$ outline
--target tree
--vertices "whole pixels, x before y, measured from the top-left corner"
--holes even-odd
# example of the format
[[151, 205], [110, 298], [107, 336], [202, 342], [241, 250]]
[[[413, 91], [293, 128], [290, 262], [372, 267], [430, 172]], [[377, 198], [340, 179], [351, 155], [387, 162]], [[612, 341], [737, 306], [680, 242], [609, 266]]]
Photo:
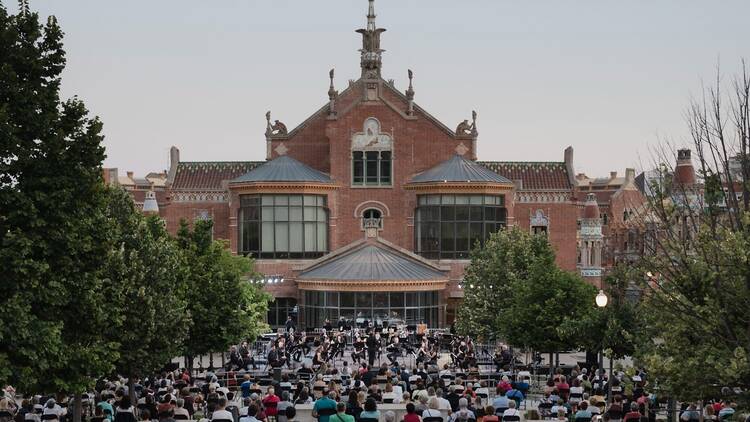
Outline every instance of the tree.
[[[101, 165], [104, 158], [100, 120], [90, 117], [83, 103], [76, 98], [62, 102], [59, 96], [60, 76], [66, 62], [62, 44], [63, 34], [54, 17], [50, 17], [43, 27], [39, 22], [39, 16], [22, 3], [21, 13], [13, 16], [0, 4], [0, 266], [3, 275], [0, 285], [0, 306], [3, 310], [0, 325], [0, 383], [12, 383], [27, 393], [57, 391], [79, 394], [91, 385], [93, 377], [110, 371], [117, 356], [115, 344], [102, 336], [114, 317], [105, 306], [110, 281], [101, 275], [111, 249], [110, 224], [105, 214], [105, 197], [101, 174]], [[80, 406], [77, 405], [76, 420], [80, 420]]]
[[746, 390], [750, 387], [750, 320], [746, 317], [750, 303], [750, 208], [750, 77], [743, 62], [740, 74], [734, 78], [726, 95], [720, 75], [713, 86], [704, 90], [703, 95], [693, 102], [686, 113], [699, 178], [699, 183], [683, 183], [675, 177], [679, 169], [669, 166], [675, 156], [658, 150], [655, 158], [661, 175], [650, 186], [652, 192], [647, 209], [639, 219], [649, 241], [639, 266], [640, 271], [651, 276], [644, 286], [643, 314], [647, 317], [646, 332], [636, 354], [645, 363], [662, 390], [680, 400], [692, 400], [719, 396], [721, 391]]
[[135, 400], [134, 379], [159, 370], [174, 357], [179, 355], [186, 335], [190, 318], [186, 310], [185, 296], [186, 278], [186, 262], [181, 250], [165, 230], [163, 223], [156, 215], [145, 219], [136, 209], [129, 195], [123, 189], [113, 188], [109, 190], [108, 214], [116, 223], [112, 236], [116, 241], [115, 249], [107, 266], [107, 274], [114, 282], [111, 308], [118, 310], [118, 323], [112, 326], [107, 336], [117, 340], [119, 355], [116, 367], [117, 373], [129, 377], [131, 399]]
[[504, 330], [506, 324], [501, 313], [512, 301], [513, 285], [529, 278], [532, 266], [554, 268], [554, 253], [547, 239], [542, 236], [534, 236], [516, 227], [493, 233], [484, 245], [475, 247], [471, 253], [471, 262], [465, 271], [463, 283], [464, 299], [459, 309], [456, 325], [460, 333], [476, 335], [486, 339], [494, 338]]
[[576, 339], [579, 346], [589, 351], [606, 351], [611, 359], [620, 359], [633, 355], [642, 327], [637, 301], [640, 290], [635, 287], [640, 273], [633, 267], [618, 265], [607, 274], [603, 283], [605, 293], [609, 299], [606, 307], [600, 308], [593, 306], [593, 302], [588, 307], [584, 306], [578, 309], [580, 313], [577, 318], [570, 318], [563, 322], [558, 329], [566, 337]]
[[542, 352], [550, 352], [550, 366], [553, 362], [552, 354], [559, 351], [575, 349], [581, 345], [582, 338], [559, 328], [565, 324], [573, 324], [584, 316], [594, 306], [595, 288], [574, 274], [537, 262], [532, 268], [526, 280], [516, 280], [512, 286], [511, 301], [499, 312], [503, 323], [503, 335], [509, 343]]
[[253, 262], [245, 257], [232, 255], [225, 242], [212, 240], [212, 221], [196, 221], [192, 232], [183, 220], [176, 240], [185, 253], [188, 265], [186, 298], [191, 320], [183, 351], [186, 358], [186, 366], [191, 369], [193, 357], [218, 351], [222, 351], [241, 340], [251, 340], [268, 329], [265, 319], [269, 296], [260, 290], [257, 284], [250, 282], [258, 276], [253, 271]]

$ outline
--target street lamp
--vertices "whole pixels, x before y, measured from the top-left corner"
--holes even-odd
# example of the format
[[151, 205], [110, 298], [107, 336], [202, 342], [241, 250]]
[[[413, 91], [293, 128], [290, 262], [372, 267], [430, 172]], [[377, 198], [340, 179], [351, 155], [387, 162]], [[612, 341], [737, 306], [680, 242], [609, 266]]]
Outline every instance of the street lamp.
[[[602, 309], [606, 307], [608, 303], [608, 297], [601, 288], [599, 292], [596, 296], [595, 300], [597, 307]], [[607, 404], [611, 403], [611, 387], [613, 367], [613, 362], [612, 357], [610, 357], [609, 374], [607, 382]], [[604, 350], [601, 351], [600, 369], [603, 376], [603, 370]], [[609, 325], [609, 319], [610, 315], [607, 313], [607, 325]]]
[[608, 302], [608, 298], [606, 294], [605, 294], [603, 290], [600, 290], [598, 294], [597, 294], [595, 298], [596, 304], [599, 308], [603, 308], [607, 306]]

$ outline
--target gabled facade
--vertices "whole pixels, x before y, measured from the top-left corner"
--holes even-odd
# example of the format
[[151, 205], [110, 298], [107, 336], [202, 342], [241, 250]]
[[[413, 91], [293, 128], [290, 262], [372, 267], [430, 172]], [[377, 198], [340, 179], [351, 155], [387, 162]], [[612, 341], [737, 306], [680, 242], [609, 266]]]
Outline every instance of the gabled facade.
[[292, 130], [268, 113], [265, 140], [266, 162], [181, 162], [178, 149], [173, 146], [167, 182], [168, 203], [160, 209], [170, 231], [176, 232], [180, 220], [213, 219], [215, 238], [228, 239], [233, 252], [254, 257], [257, 270], [266, 275], [266, 289], [276, 297], [268, 317], [271, 325], [281, 325], [290, 309], [298, 309], [301, 327], [317, 327], [325, 320], [400, 320], [412, 324], [424, 321], [432, 327], [450, 325], [462, 295], [460, 284], [472, 244], [483, 241], [493, 232], [512, 225], [548, 236], [556, 251], [559, 266], [570, 271], [577, 271], [577, 225], [584, 198], [579, 198], [573, 167], [573, 149], [567, 148], [560, 162], [512, 162], [478, 161], [476, 151], [479, 135], [476, 112], [452, 129], [416, 104], [412, 72], [408, 70], [409, 86], [403, 93], [382, 77], [381, 28], [376, 27], [373, 0], [371, 0], [366, 29], [358, 30], [364, 40], [360, 52], [361, 76], [338, 93], [332, 69], [327, 102]]

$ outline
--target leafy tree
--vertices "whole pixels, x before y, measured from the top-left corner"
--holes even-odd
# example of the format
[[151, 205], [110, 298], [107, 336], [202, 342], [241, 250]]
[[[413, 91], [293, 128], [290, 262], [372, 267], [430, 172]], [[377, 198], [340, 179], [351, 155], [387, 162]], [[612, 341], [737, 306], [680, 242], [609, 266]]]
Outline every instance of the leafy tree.
[[112, 236], [116, 239], [116, 248], [107, 267], [108, 276], [115, 282], [112, 294], [112, 308], [119, 310], [117, 324], [112, 326], [109, 336], [117, 340], [119, 353], [116, 369], [119, 374], [127, 376], [130, 384], [131, 399], [135, 399], [133, 380], [158, 370], [180, 353], [188, 329], [189, 315], [186, 310], [185, 295], [186, 262], [180, 249], [166, 231], [161, 220], [155, 216], [147, 218], [137, 211], [130, 197], [124, 190], [114, 188], [109, 190], [108, 214], [117, 224]]
[[183, 350], [188, 368], [192, 368], [192, 361], [195, 356], [224, 350], [241, 339], [251, 340], [269, 328], [264, 321], [267, 310], [269, 296], [249, 281], [257, 276], [253, 271], [253, 263], [249, 258], [232, 255], [225, 242], [212, 240], [213, 221], [196, 221], [192, 232], [183, 220], [176, 240], [185, 253], [188, 265], [186, 298], [188, 310], [191, 316], [191, 322]]
[[570, 318], [563, 322], [558, 329], [563, 336], [576, 339], [579, 346], [590, 351], [605, 351], [613, 359], [621, 359], [634, 354], [637, 341], [641, 332], [642, 322], [638, 310], [637, 297], [629, 298], [628, 294], [640, 294], [640, 290], [636, 286], [640, 272], [635, 268], [622, 265], [618, 265], [607, 275], [603, 283], [605, 292], [608, 298], [608, 303], [606, 307], [586, 306], [579, 307], [577, 318]]
[[[38, 15], [29, 11], [24, 3], [18, 15], [9, 15], [4, 6], [0, 5], [0, 267], [3, 273], [0, 288], [0, 383], [12, 383], [25, 392], [57, 391], [79, 393], [91, 385], [93, 377], [110, 371], [117, 356], [115, 344], [102, 335], [112, 323], [112, 313], [108, 312], [105, 295], [110, 281], [103, 277], [102, 271], [111, 249], [110, 224], [105, 214], [105, 196], [101, 176], [101, 165], [104, 158], [100, 120], [90, 117], [83, 103], [76, 99], [61, 101], [59, 94], [60, 76], [66, 62], [62, 44], [63, 34], [54, 17], [50, 17], [45, 25], [40, 24]], [[80, 420], [80, 412], [75, 412], [76, 420]]]
[[484, 245], [473, 248], [471, 255], [471, 262], [465, 271], [463, 283], [464, 299], [458, 312], [456, 326], [459, 332], [480, 336], [486, 339], [493, 338], [502, 333], [507, 324], [502, 315], [504, 310], [512, 303], [513, 286], [519, 282], [528, 280], [533, 266], [554, 268], [554, 253], [547, 239], [542, 236], [534, 236], [516, 227], [493, 233]]
[[509, 343], [542, 352], [550, 352], [550, 364], [552, 364], [552, 352], [575, 349], [580, 346], [582, 338], [560, 329], [560, 325], [579, 320], [594, 306], [595, 288], [576, 275], [537, 261], [530, 271], [526, 280], [516, 280], [512, 286], [511, 301], [499, 312], [504, 324], [502, 332]]
[[750, 300], [750, 170], [750, 74], [744, 64], [725, 94], [721, 74], [690, 106], [686, 113], [692, 144], [692, 158], [700, 183], [683, 183], [675, 177], [678, 169], [669, 165], [675, 162], [674, 152], [657, 152], [655, 159], [662, 174], [650, 187], [653, 194], [649, 199], [648, 207], [639, 218], [640, 228], [647, 238], [647, 247], [639, 265], [640, 274], [650, 273], [653, 277], [642, 285], [645, 291], [642, 307], [646, 324], [635, 354], [644, 362], [662, 391], [679, 400], [694, 400], [719, 397], [738, 389], [746, 392], [737, 398], [750, 405], [747, 393], [750, 386], [750, 324], [747, 315]]

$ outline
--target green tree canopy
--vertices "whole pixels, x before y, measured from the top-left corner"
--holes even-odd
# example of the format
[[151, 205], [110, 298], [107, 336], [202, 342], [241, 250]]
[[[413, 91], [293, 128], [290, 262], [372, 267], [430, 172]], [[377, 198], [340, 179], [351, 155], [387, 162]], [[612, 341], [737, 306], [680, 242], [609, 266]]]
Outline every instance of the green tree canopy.
[[512, 303], [513, 286], [519, 282], [527, 280], [530, 276], [533, 267], [554, 268], [554, 253], [547, 239], [542, 236], [534, 236], [516, 227], [493, 233], [483, 246], [474, 247], [471, 254], [471, 262], [465, 271], [463, 283], [464, 299], [458, 312], [456, 326], [459, 332], [480, 336], [485, 339], [493, 338], [502, 333], [506, 325], [501, 312]]
[[562, 322], [558, 329], [564, 337], [576, 339], [579, 346], [590, 351], [606, 351], [611, 358], [618, 359], [633, 355], [639, 337], [642, 333], [642, 322], [636, 301], [638, 297], [628, 298], [629, 293], [640, 295], [640, 291], [636, 286], [640, 284], [637, 276], [644, 276], [633, 266], [617, 265], [604, 279], [604, 291], [608, 298], [607, 307], [601, 308], [594, 306], [594, 298], [588, 306], [580, 306], [578, 318], [569, 318]]
[[115, 344], [102, 335], [113, 322], [113, 314], [107, 310], [105, 292], [109, 291], [110, 280], [102, 275], [111, 250], [110, 223], [105, 214], [105, 196], [101, 176], [101, 165], [104, 158], [100, 120], [90, 117], [83, 103], [76, 99], [62, 101], [59, 96], [60, 76], [66, 62], [62, 44], [63, 33], [52, 16], [45, 25], [40, 24], [38, 15], [23, 5], [20, 15], [9, 15], [4, 6], [0, 5], [0, 267], [3, 273], [0, 288], [0, 306], [3, 310], [0, 325], [0, 383], [11, 383], [26, 392], [48, 391], [81, 392], [91, 385], [92, 377], [109, 372], [117, 356]]
[[[155, 216], [147, 218], [137, 211], [129, 195], [123, 189], [111, 188], [108, 197], [108, 214], [116, 223], [112, 235], [117, 243], [107, 267], [107, 274], [114, 282], [109, 309], [118, 310], [118, 323], [111, 326], [107, 336], [117, 340], [119, 355], [116, 367], [117, 373], [128, 377], [129, 381], [157, 371], [173, 358], [180, 355], [190, 319], [185, 303], [186, 277], [186, 261], [176, 242], [168, 234], [161, 219]], [[135, 391], [131, 388], [130, 393], [134, 397]]]
[[536, 263], [525, 280], [518, 280], [512, 285], [511, 302], [499, 312], [503, 321], [502, 332], [506, 340], [511, 344], [543, 352], [554, 352], [575, 349], [581, 345], [583, 338], [560, 329], [560, 326], [568, 321], [576, 321], [584, 317], [594, 306], [595, 288], [584, 281], [577, 275], [540, 263]]
[[196, 221], [192, 232], [183, 220], [176, 240], [185, 254], [188, 265], [186, 299], [191, 321], [187, 337], [184, 344], [184, 354], [190, 362], [192, 357], [224, 350], [238, 341], [246, 339], [251, 340], [269, 328], [264, 321], [268, 306], [269, 296], [250, 280], [257, 278], [253, 270], [253, 261], [245, 257], [232, 255], [225, 242], [212, 240], [212, 231], [213, 223], [209, 221]]

